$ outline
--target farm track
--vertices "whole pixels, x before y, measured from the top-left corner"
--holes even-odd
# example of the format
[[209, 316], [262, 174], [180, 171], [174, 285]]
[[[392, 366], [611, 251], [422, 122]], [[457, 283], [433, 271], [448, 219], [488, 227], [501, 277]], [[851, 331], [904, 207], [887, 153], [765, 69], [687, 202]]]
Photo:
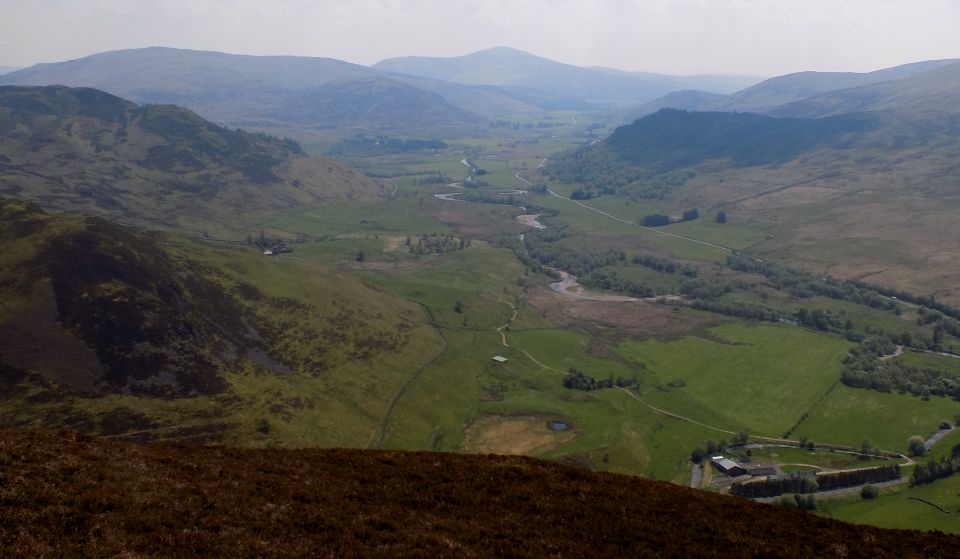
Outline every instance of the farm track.
[[424, 370], [445, 354], [449, 347], [449, 342], [443, 333], [432, 312], [427, 305], [418, 301], [410, 300], [422, 307], [426, 313], [432, 326], [440, 337], [442, 341], [442, 345], [439, 351], [417, 369], [414, 372], [400, 388], [391, 401], [383, 420], [379, 435], [374, 446], [375, 448], [382, 449], [386, 437], [388, 432], [393, 413], [397, 404], [409, 387], [420, 375]]
[[508, 301], [501, 299], [500, 301], [510, 306], [513, 312], [512, 317], [503, 325], [497, 328], [496, 331], [500, 334], [502, 345], [507, 348], [514, 349], [522, 353], [534, 363], [544, 369], [559, 373], [565, 376], [567, 373], [548, 366], [541, 362], [525, 350], [510, 346], [507, 340], [505, 331], [517, 316], [519, 311], [515, 305]]

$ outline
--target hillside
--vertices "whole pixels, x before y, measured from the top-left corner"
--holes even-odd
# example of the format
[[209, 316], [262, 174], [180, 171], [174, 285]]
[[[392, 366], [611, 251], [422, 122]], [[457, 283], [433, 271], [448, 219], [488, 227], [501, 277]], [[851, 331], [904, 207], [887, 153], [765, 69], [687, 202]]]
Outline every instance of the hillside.
[[955, 61], [951, 64], [940, 66], [896, 80], [833, 91], [781, 106], [770, 113], [779, 116], [816, 118], [852, 112], [871, 111], [895, 111], [904, 113], [941, 112], [960, 113], [960, 62]]
[[670, 93], [647, 103], [621, 111], [615, 117], [620, 121], [629, 123], [665, 108], [684, 110], [694, 110], [722, 100], [725, 96], [721, 94], [695, 90], [683, 90]]
[[551, 178], [565, 182], [583, 184], [588, 190], [599, 189], [610, 195], [619, 189], [623, 194], [643, 197], [644, 179], [711, 161], [725, 161], [737, 168], [787, 162], [804, 154], [823, 149], [847, 149], [862, 144], [884, 124], [878, 117], [866, 114], [846, 115], [824, 119], [794, 119], [776, 118], [749, 113], [693, 112], [669, 109], [662, 110], [619, 128], [603, 142], [553, 158], [545, 171]]
[[3, 507], [0, 516], [0, 546], [18, 555], [105, 555], [302, 557], [319, 555], [389, 557], [626, 557], [942, 557], [953, 553], [960, 540], [943, 534], [888, 530], [842, 523], [803, 513], [621, 475], [596, 473], [537, 460], [517, 457], [341, 450], [251, 450], [118, 444], [62, 432], [7, 433], [0, 433]]
[[[279, 131], [288, 135], [341, 135], [362, 132], [430, 135], [438, 131], [450, 134], [475, 131], [481, 122], [502, 114], [510, 115], [533, 109], [504, 94], [479, 90], [464, 93], [465, 87], [394, 79], [377, 70], [328, 58], [276, 56], [251, 56], [156, 47], [106, 52], [75, 60], [38, 65], [2, 76], [0, 84], [21, 85], [61, 85], [97, 88], [139, 103], [168, 103], [186, 107], [215, 122]], [[482, 118], [474, 109], [492, 112]]]
[[[856, 112], [869, 109], [863, 108], [829, 113], [813, 114], [806, 112], [780, 112], [778, 107], [835, 91], [861, 87], [904, 79], [956, 63], [958, 60], [935, 60], [908, 64], [866, 73], [844, 72], [800, 72], [772, 78], [720, 98], [703, 97], [700, 101], [677, 104], [677, 100], [669, 97], [658, 99], [649, 104], [648, 113], [660, 108], [674, 108], [703, 111], [712, 111], [770, 113], [780, 116], [823, 116], [845, 112]], [[644, 106], [634, 109], [638, 116], [643, 116]]]
[[0, 397], [0, 423], [11, 428], [70, 428], [85, 432], [146, 440], [232, 441], [236, 444], [289, 444], [362, 445], [376, 428], [406, 370], [430, 344], [407, 339], [420, 330], [416, 307], [371, 290], [335, 272], [310, 264], [271, 265], [256, 248], [217, 248], [170, 234], [144, 232], [93, 217], [45, 213], [32, 203], [0, 199], [0, 237], [6, 249], [0, 259], [0, 365], [3, 387]]
[[29, 198], [48, 208], [84, 212], [167, 227], [184, 227], [199, 231], [220, 227], [236, 227], [264, 212], [314, 204], [335, 199], [354, 199], [376, 195], [380, 187], [367, 178], [332, 159], [305, 157], [296, 143], [222, 128], [206, 121], [186, 109], [168, 105], [141, 106], [94, 89], [62, 87], [7, 87], [0, 88], [0, 194]]
[[[685, 89], [704, 89], [721, 93], [728, 93], [756, 82], [756, 78], [740, 76], [674, 76], [583, 67], [560, 63], [508, 47], [497, 47], [458, 57], [445, 58], [425, 57], [409, 57], [386, 59], [372, 66], [381, 70], [465, 84], [496, 86], [512, 94], [544, 107], [553, 108], [561, 105], [574, 106], [577, 102], [599, 105], [627, 105], [647, 101], [674, 90]], [[537, 92], [541, 99], [531, 94], [530, 90]]]

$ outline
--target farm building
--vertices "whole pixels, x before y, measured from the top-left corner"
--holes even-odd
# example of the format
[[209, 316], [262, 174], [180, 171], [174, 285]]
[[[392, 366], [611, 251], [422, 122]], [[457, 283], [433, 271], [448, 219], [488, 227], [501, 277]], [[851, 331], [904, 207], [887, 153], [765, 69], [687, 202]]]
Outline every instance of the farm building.
[[747, 474], [747, 470], [732, 460], [729, 459], [722, 456], [715, 456], [710, 459], [716, 468], [721, 472], [731, 477], [735, 477]]
[[492, 360], [499, 363], [504, 363], [508, 361], [509, 360], [505, 357], [497, 355], [497, 356], [492, 357]]

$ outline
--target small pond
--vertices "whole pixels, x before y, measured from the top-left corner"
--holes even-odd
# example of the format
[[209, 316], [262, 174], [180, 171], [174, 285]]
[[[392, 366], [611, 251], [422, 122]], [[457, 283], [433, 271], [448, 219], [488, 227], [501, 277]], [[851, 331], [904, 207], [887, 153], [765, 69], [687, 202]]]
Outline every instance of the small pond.
[[550, 429], [556, 431], [564, 431], [568, 429], [569, 429], [569, 427], [566, 423], [560, 422], [554, 422], [550, 423]]

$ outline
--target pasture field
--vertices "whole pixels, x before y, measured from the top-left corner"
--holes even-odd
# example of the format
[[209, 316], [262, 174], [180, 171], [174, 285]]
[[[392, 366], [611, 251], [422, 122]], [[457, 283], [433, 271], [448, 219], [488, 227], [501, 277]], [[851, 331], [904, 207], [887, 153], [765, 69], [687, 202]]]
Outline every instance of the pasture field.
[[794, 437], [805, 436], [816, 441], [857, 446], [866, 439], [875, 447], [902, 452], [906, 451], [908, 437], [919, 435], [925, 438], [936, 431], [941, 421], [953, 419], [960, 410], [960, 404], [948, 398], [932, 397], [928, 402], [909, 394], [887, 393], [848, 387], [838, 383], [828, 396], [810, 410], [807, 417], [795, 430]]
[[[960, 510], [960, 476], [955, 475], [927, 485], [905, 488], [893, 493], [882, 491], [880, 496], [872, 500], [861, 499], [859, 495], [841, 500], [823, 500], [818, 503], [821, 515], [839, 520], [888, 528], [934, 530], [956, 534], [960, 533], [960, 519], [957, 515]], [[949, 512], [945, 514], [931, 503]]]
[[706, 337], [690, 337], [670, 342], [651, 340], [640, 342], [624, 342], [617, 351], [630, 361], [642, 364], [652, 377], [644, 386], [642, 395], [656, 405], [669, 409], [679, 406], [689, 413], [701, 415], [706, 410], [724, 421], [719, 427], [735, 431], [742, 429], [754, 434], [779, 436], [788, 430], [838, 381], [842, 358], [851, 344], [840, 339], [787, 326], [739, 324], [730, 324], [709, 329]]

